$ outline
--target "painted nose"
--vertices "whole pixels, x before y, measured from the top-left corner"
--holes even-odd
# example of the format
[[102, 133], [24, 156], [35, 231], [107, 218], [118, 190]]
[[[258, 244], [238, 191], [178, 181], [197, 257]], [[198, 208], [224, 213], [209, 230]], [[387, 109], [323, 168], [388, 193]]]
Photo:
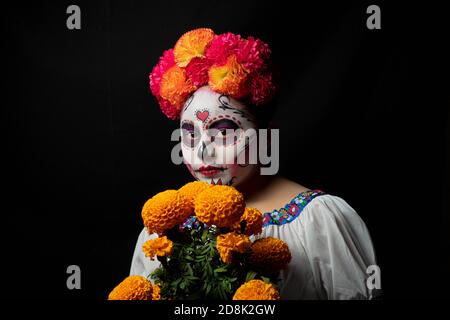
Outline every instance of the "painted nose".
[[215, 150], [214, 146], [210, 143], [205, 143], [205, 141], [202, 141], [198, 151], [198, 157], [205, 163], [212, 163], [216, 155], [215, 154]]

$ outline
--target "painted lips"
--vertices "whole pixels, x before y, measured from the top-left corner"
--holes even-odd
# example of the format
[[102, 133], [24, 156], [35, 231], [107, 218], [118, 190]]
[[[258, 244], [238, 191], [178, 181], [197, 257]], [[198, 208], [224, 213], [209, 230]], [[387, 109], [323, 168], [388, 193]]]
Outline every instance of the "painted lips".
[[199, 172], [203, 175], [207, 177], [211, 177], [216, 175], [221, 172], [222, 172], [227, 169], [225, 168], [210, 166], [203, 166], [198, 169], [194, 171]]

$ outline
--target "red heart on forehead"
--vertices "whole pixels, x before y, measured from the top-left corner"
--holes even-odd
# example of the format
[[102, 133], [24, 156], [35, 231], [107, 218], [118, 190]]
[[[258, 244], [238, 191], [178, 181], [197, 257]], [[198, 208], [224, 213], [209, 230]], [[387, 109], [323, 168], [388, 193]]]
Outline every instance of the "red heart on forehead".
[[207, 119], [209, 115], [209, 111], [197, 111], [196, 113], [196, 117], [203, 122]]

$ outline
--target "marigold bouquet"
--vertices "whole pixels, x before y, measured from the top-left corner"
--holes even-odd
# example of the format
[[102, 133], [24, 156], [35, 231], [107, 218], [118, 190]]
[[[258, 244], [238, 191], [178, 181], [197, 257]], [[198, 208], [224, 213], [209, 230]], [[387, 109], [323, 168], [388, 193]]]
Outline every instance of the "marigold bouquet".
[[159, 237], [146, 241], [142, 249], [146, 257], [160, 261], [162, 265], [145, 278], [141, 276], [129, 276], [112, 291], [108, 298], [112, 300], [186, 300], [195, 299], [244, 300], [275, 300], [280, 299], [277, 285], [279, 273], [292, 259], [288, 246], [282, 240], [270, 237], [262, 238], [252, 242], [249, 238], [262, 232], [263, 214], [255, 208], [246, 208], [243, 195], [231, 186], [213, 185], [198, 181], [187, 183], [178, 190], [167, 190], [157, 194], [147, 201], [142, 210], [143, 223], [150, 235], [156, 233]]

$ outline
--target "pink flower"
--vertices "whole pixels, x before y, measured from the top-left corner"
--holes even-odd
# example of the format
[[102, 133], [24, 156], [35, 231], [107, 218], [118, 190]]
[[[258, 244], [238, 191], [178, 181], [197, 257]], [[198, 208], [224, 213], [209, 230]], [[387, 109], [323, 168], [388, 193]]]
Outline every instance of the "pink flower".
[[271, 52], [267, 44], [260, 40], [250, 37], [246, 40], [240, 41], [239, 46], [236, 53], [236, 58], [237, 56], [239, 62], [243, 65], [246, 70], [250, 73], [257, 71], [263, 68], [267, 63], [270, 58]]
[[165, 50], [162, 57], [161, 55], [159, 62], [153, 69], [149, 76], [150, 87], [152, 94], [158, 98], [160, 95], [160, 90], [161, 80], [164, 73], [175, 64], [173, 49]]
[[158, 101], [160, 105], [160, 107], [162, 111], [168, 118], [172, 120], [176, 120], [178, 118], [179, 114], [179, 110], [173, 105], [168, 101], [162, 98], [159, 98]]
[[204, 85], [208, 83], [208, 73], [210, 66], [211, 68], [211, 63], [209, 59], [205, 58], [199, 58], [197, 57], [192, 59], [186, 67], [186, 73], [188, 77], [195, 86], [199, 87]]
[[250, 78], [249, 81], [250, 100], [253, 104], [257, 105], [261, 105], [269, 102], [274, 95], [276, 88], [273, 82], [271, 72], [265, 72], [261, 73], [253, 73]]
[[[271, 52], [267, 44], [260, 40], [252, 37], [245, 39], [239, 35], [229, 32], [216, 36], [211, 29], [198, 29], [202, 33], [206, 30], [208, 36], [205, 41], [196, 42], [194, 37], [188, 41], [177, 42], [179, 63], [175, 64], [174, 49], [166, 50], [161, 57], [149, 76], [150, 90], [157, 100], [163, 113], [170, 119], [175, 120], [179, 118], [181, 107], [189, 95], [199, 87], [208, 84], [214, 91], [229, 95], [238, 99], [243, 99], [255, 105], [261, 105], [269, 102], [274, 95], [276, 90], [270, 68], [270, 58]], [[181, 39], [186, 38], [186, 33]]]
[[242, 40], [241, 36], [230, 32], [215, 36], [211, 43], [206, 51], [206, 57], [215, 64], [220, 65], [224, 64], [229, 56], [236, 53]]

